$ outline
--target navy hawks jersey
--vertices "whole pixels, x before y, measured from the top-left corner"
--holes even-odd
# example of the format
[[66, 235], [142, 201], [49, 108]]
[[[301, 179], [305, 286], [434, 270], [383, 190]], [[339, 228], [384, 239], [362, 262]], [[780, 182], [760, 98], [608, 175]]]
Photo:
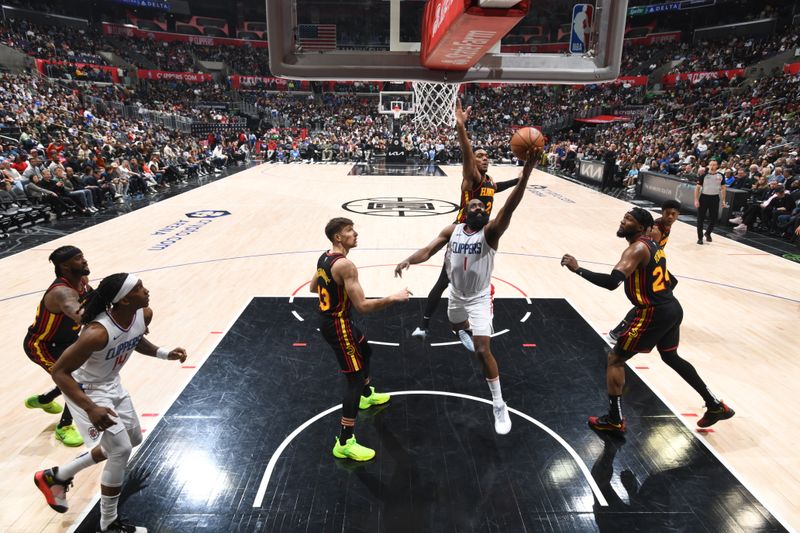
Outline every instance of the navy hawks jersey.
[[467, 214], [467, 205], [473, 199], [478, 198], [483, 202], [487, 215], [491, 214], [494, 196], [497, 188], [496, 184], [491, 177], [486, 174], [478, 186], [469, 191], [462, 191], [461, 198], [460, 208], [457, 216], [456, 223], [462, 223], [466, 222]]
[[639, 267], [629, 276], [625, 283], [625, 293], [633, 305], [639, 307], [646, 307], [658, 305], [675, 301], [672, 290], [664, 251], [651, 238], [642, 236], [638, 241], [644, 243], [649, 249], [651, 256], [647, 264]]
[[324, 316], [329, 316], [333, 318], [348, 317], [351, 304], [344, 286], [338, 284], [333, 278], [332, 269], [335, 262], [340, 259], [344, 258], [344, 254], [325, 252], [319, 257], [316, 271], [317, 289], [319, 300], [319, 312]]

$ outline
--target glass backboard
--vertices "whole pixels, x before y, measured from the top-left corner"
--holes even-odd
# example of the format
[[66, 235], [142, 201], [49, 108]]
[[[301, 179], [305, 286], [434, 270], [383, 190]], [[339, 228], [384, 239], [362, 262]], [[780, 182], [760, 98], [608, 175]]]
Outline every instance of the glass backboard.
[[[270, 66], [275, 75], [294, 79], [341, 80], [375, 80], [426, 81], [452, 83], [476, 82], [523, 83], [594, 83], [613, 80], [618, 76], [626, 21], [627, 0], [596, 0], [584, 3], [560, 0], [530, 0], [517, 3], [529, 7], [509, 33], [473, 66], [467, 70], [432, 69], [422, 66], [420, 58], [425, 0], [267, 0]], [[438, 9], [476, 9], [489, 0], [428, 0]], [[481, 16], [495, 13], [490, 8], [480, 10]], [[486, 19], [476, 19], [481, 26]]]

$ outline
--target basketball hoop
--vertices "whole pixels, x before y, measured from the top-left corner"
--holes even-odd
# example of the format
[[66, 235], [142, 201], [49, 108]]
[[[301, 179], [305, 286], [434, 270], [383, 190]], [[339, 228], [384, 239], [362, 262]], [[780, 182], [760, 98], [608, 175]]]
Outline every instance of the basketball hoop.
[[413, 87], [415, 98], [415, 113], [414, 121], [416, 128], [435, 129], [439, 127], [448, 127], [452, 128], [455, 124], [455, 106], [460, 84], [454, 84], [419, 81], [413, 81]]
[[398, 106], [396, 106], [392, 108], [392, 112], [394, 119], [395, 120], [399, 120], [400, 117], [402, 113], [402, 108]]

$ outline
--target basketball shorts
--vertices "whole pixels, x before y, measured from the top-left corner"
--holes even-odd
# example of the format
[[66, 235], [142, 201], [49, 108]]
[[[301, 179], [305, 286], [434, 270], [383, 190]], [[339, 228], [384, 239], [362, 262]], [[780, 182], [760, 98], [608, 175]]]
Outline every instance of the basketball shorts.
[[470, 296], [458, 294], [451, 286], [448, 301], [448, 319], [453, 324], [459, 324], [467, 320], [474, 336], [490, 336], [493, 332], [492, 320], [493, 318], [493, 291], [491, 286], [482, 291], [476, 295]]
[[644, 353], [649, 352], [655, 347], [661, 352], [665, 352], [677, 350], [679, 343], [680, 326], [683, 318], [683, 311], [681, 305], [676, 301], [661, 305], [646, 307], [636, 307], [631, 310], [626, 317], [627, 324], [625, 328], [620, 334], [614, 349], [617, 354], [627, 360], [637, 353]]
[[342, 372], [347, 373], [357, 372], [367, 366], [371, 350], [363, 333], [355, 327], [349, 319], [343, 318], [324, 317], [320, 322], [320, 331], [323, 337], [330, 346], [334, 352]]
[[[98, 406], [110, 408], [119, 416], [113, 418], [117, 422], [105, 430], [115, 435], [123, 430], [130, 431], [140, 431], [140, 424], [129, 394], [118, 380], [109, 383], [93, 384], [81, 384], [86, 395]], [[87, 447], [92, 448], [99, 444], [104, 432], [94, 427], [86, 411], [79, 407], [67, 397], [66, 402], [73, 416], [74, 422]]]
[[23, 346], [25, 352], [29, 359], [41, 367], [50, 374], [52, 367], [69, 345], [70, 344], [59, 344], [51, 342], [34, 342], [31, 338], [30, 334], [27, 334]]

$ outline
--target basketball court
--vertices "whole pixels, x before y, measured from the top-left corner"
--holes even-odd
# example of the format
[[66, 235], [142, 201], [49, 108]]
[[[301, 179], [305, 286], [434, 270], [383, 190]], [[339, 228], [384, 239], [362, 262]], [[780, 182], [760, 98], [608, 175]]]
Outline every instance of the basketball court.
[[[17, 349], [52, 270], [45, 258], [53, 248], [68, 242], [84, 249], [95, 279], [117, 271], [137, 272], [150, 290], [154, 317], [149, 337], [157, 344], [185, 346], [191, 357], [185, 364], [135, 357], [122, 374], [144, 426], [146, 440], [132, 461], [123, 513], [156, 531], [248, 531], [555, 530], [676, 527], [715, 530], [780, 530], [798, 525], [798, 459], [791, 425], [793, 393], [798, 376], [787, 318], [796, 316], [800, 295], [791, 281], [798, 276], [798, 265], [720, 237], [704, 248], [694, 245], [694, 228], [676, 222], [668, 249], [670, 268], [681, 282], [675, 293], [686, 310], [680, 351], [738, 415], [700, 434], [694, 428], [703, 401], [652, 353], [631, 360], [625, 401], [630, 427], [626, 441], [608, 441], [586, 428], [586, 416], [605, 410], [605, 345], [601, 334], [616, 323], [629, 307], [623, 293], [597, 289], [558, 265], [567, 251], [596, 270], [610, 270], [625, 244], [614, 233], [628, 204], [537, 170], [501, 244], [495, 267], [496, 306], [494, 345], [514, 426], [508, 437], [494, 435], [488, 397], [477, 363], [448, 332], [441, 307], [426, 344], [410, 338], [425, 296], [438, 274], [441, 257], [411, 268], [402, 280], [393, 278], [393, 267], [452, 220], [461, 167], [440, 167], [445, 176], [356, 176], [349, 165], [262, 165], [0, 261], [5, 280], [0, 319], [11, 340], [4, 353], [3, 420], [7, 421], [2, 468], [11, 478], [2, 490], [3, 531], [59, 531], [76, 524], [91, 527], [101, 468], [82, 471], [70, 493], [70, 512], [60, 516], [47, 508], [31, 480], [34, 471], [63, 462], [78, 453], [57, 443], [51, 434], [57, 417], [24, 409], [23, 398], [50, 386], [47, 376]], [[406, 286], [416, 295], [408, 304], [370, 316], [363, 323], [373, 345], [375, 383], [396, 394], [386, 408], [359, 414], [358, 437], [378, 450], [376, 460], [358, 467], [330, 456], [341, 384], [334, 359], [315, 331], [315, 302], [306, 288], [318, 256], [327, 246], [323, 225], [333, 216], [351, 216], [360, 235], [359, 246], [350, 253], [368, 295], [379, 296]], [[497, 180], [515, 178], [519, 167], [489, 167]]]

